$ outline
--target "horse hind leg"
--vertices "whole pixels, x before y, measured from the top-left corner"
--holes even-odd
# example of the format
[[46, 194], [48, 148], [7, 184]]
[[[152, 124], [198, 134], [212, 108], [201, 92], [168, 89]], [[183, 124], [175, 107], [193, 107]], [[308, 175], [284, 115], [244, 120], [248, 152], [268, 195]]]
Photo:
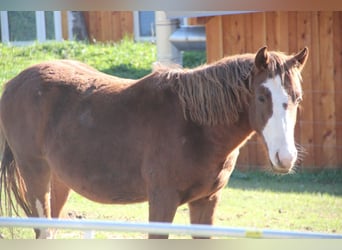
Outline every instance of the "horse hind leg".
[[51, 180], [51, 216], [54, 218], [60, 218], [62, 210], [69, 196], [70, 190], [70, 188], [63, 183], [55, 174], [53, 174]]
[[[25, 211], [28, 217], [51, 218], [50, 195], [50, 170], [48, 166], [43, 162], [39, 160], [27, 160], [21, 161], [17, 165], [20, 170], [21, 177], [25, 184], [26, 189], [25, 198], [27, 204], [30, 209], [29, 211]], [[52, 238], [52, 233], [51, 229], [45, 228], [35, 228], [34, 230], [37, 239], [45, 239]]]
[[[32, 208], [32, 212], [31, 217], [48, 218], [59, 218], [64, 205], [66, 203], [69, 193], [70, 189], [54, 174], [50, 174], [50, 171], [48, 171], [43, 179], [41, 184], [37, 185], [30, 185], [30, 190], [28, 187], [28, 195], [31, 205], [34, 201]], [[41, 229], [34, 229], [36, 234], [36, 239], [50, 239], [55, 238], [56, 229], [49, 228]]]
[[[43, 165], [40, 161], [32, 160], [26, 158], [20, 161], [15, 159], [12, 151], [7, 142], [5, 141], [3, 151], [3, 158], [1, 161], [0, 194], [1, 195], [3, 189], [5, 197], [5, 205], [8, 215], [12, 215], [12, 211], [19, 215], [17, 208], [16, 203], [22, 208], [28, 217], [50, 217], [50, 189], [49, 185], [50, 179], [50, 171], [48, 167]], [[36, 229], [35, 228], [36, 238], [48, 237], [48, 230]], [[2, 207], [1, 205], [1, 211], [4, 212]]]

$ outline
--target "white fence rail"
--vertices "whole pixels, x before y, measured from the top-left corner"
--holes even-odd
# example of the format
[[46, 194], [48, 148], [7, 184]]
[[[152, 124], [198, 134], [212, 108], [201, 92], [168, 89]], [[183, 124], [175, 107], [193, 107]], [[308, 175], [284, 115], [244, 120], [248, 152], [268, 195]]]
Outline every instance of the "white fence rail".
[[79, 220], [43, 219], [45, 218], [22, 218], [0, 217], [0, 227], [42, 228], [69, 229], [77, 230], [85, 232], [85, 237], [92, 238], [94, 231], [111, 231], [132, 232], [151, 233], [163, 235], [168, 234], [200, 236], [230, 237], [237, 238], [245, 237], [250, 238], [304, 238], [308, 239], [312, 238], [321, 239], [342, 239], [342, 234], [335, 234], [312, 232], [284, 231], [280, 230], [235, 228], [214, 226], [202, 225], [179, 225], [167, 223], [133, 223], [109, 221]]

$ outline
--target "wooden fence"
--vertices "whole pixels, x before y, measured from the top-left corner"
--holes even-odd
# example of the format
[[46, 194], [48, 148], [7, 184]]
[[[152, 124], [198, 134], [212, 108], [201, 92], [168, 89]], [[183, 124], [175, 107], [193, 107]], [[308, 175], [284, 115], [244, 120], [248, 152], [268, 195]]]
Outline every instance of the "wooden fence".
[[[209, 62], [216, 60], [224, 56], [238, 53], [255, 52], [263, 45], [267, 45], [270, 50], [278, 50], [290, 53], [295, 53], [305, 46], [309, 46], [310, 52], [309, 59], [303, 73], [303, 79], [304, 99], [301, 110], [298, 116], [298, 122], [296, 128], [296, 138], [298, 143], [304, 146], [306, 153], [301, 165], [306, 168], [317, 169], [333, 167], [342, 168], [342, 12], [273, 12], [217, 16], [211, 18], [206, 21], [207, 43], [207, 57]], [[244, 169], [250, 169], [256, 166], [264, 166], [269, 165], [262, 148], [261, 138], [255, 137], [242, 149], [238, 162]]]

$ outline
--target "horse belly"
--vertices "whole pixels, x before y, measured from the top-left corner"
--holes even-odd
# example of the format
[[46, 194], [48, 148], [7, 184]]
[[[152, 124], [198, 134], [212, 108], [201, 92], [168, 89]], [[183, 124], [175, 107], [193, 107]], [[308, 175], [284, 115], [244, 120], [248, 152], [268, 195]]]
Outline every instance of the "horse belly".
[[91, 130], [73, 123], [69, 126], [61, 126], [56, 129], [55, 134], [51, 139], [46, 142], [48, 150], [47, 157], [49, 158], [50, 166], [63, 181], [75, 191], [91, 200], [103, 203], [111, 204], [118, 203], [124, 204], [129, 203], [141, 202], [146, 200], [145, 182], [141, 175], [140, 164], [141, 166], [141, 152], [136, 146], [137, 143], [124, 143], [122, 137], [124, 131], [114, 131], [114, 128], [103, 131], [101, 125]]
[[126, 204], [143, 202], [147, 200], [147, 197], [145, 193], [138, 190], [127, 190], [129, 189], [123, 190], [119, 190], [118, 188], [112, 189], [116, 191], [109, 192], [107, 188], [103, 188], [100, 186], [96, 186], [90, 189], [84, 188], [79, 189], [77, 188], [72, 189], [75, 191], [75, 192], [85, 197], [90, 200], [101, 203], [108, 204]]
[[83, 174], [71, 178], [65, 176], [61, 179], [73, 190], [77, 193], [93, 201], [101, 203], [110, 204], [127, 204], [132, 203], [143, 202], [147, 200], [145, 185], [142, 180], [139, 180], [139, 178], [125, 178], [124, 176], [118, 177], [113, 176], [111, 173], [106, 173], [108, 174], [92, 175]]

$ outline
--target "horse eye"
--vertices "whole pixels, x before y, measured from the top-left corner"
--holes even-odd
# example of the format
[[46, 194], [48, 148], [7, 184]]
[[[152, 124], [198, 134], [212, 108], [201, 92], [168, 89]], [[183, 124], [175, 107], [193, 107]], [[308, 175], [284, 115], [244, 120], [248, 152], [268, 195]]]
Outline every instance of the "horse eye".
[[265, 100], [264, 96], [258, 96], [258, 100], [263, 103], [265, 102]]

